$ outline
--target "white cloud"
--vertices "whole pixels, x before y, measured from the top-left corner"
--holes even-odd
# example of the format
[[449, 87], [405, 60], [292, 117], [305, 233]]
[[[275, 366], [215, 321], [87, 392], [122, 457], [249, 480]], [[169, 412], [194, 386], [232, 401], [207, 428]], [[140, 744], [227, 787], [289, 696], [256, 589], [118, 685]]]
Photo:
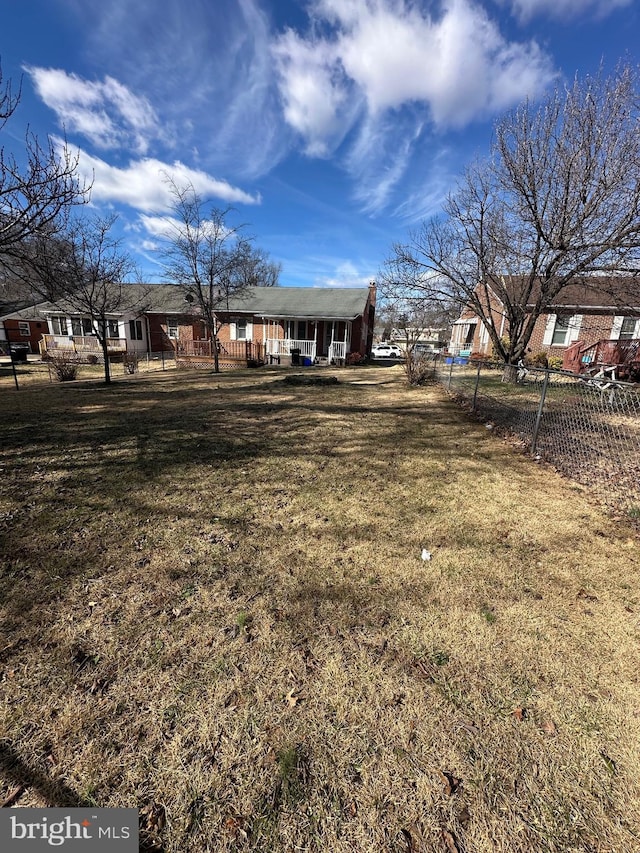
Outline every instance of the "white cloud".
[[307, 140], [306, 152], [311, 156], [328, 156], [341, 141], [357, 111], [361, 97], [355, 92], [350, 102], [348, 81], [337, 73], [339, 57], [334, 45], [324, 41], [309, 42], [289, 29], [274, 44], [273, 52], [280, 77], [280, 87], [286, 121]]
[[352, 261], [345, 261], [338, 264], [333, 272], [328, 274], [317, 277], [313, 286], [318, 287], [350, 288], [367, 286], [372, 279], [371, 273], [367, 274], [358, 269]]
[[384, 111], [418, 103], [426, 107], [433, 123], [440, 128], [460, 127], [512, 105], [526, 96], [537, 96], [556, 77], [550, 60], [534, 42], [520, 43], [508, 42], [485, 11], [471, 0], [445, 0], [437, 17], [404, 0], [319, 0], [313, 10], [314, 19], [329, 25], [332, 33], [317, 35], [318, 27], [305, 38], [288, 29], [274, 44], [287, 122], [306, 138], [309, 153], [325, 153], [342, 140], [358, 116], [358, 107], [365, 101], [369, 114], [375, 117]]
[[[271, 48], [271, 21], [264, 0], [197, 0], [188, 4], [181, 0], [164, 0], [160, 6], [156, 0], [110, 0], [106, 2], [88, 2], [84, 0], [60, 0], [71, 7], [74, 15], [83, 25], [86, 42], [83, 46], [95, 66], [108, 68], [133, 91], [145, 94], [160, 116], [159, 126], [168, 138], [166, 142], [175, 157], [196, 146], [200, 154], [202, 167], [211, 171], [229, 173], [230, 167], [239, 180], [249, 180], [269, 172], [290, 150], [293, 138], [291, 128], [283, 120]], [[159, 153], [151, 147], [147, 153]]]
[[584, 15], [594, 15], [598, 17], [604, 17], [617, 9], [630, 5], [634, 0], [503, 0], [503, 4], [507, 4], [511, 6], [517, 16], [523, 21], [527, 21], [538, 15], [549, 15], [550, 17], [567, 19], [574, 18]]
[[[218, 179], [201, 170], [192, 169], [179, 161], [168, 163], [152, 158], [133, 160], [124, 169], [114, 166], [83, 151], [79, 151], [79, 174], [92, 183], [91, 200], [95, 203], [123, 203], [137, 210], [152, 213], [171, 210], [173, 200], [170, 181], [180, 188], [190, 186], [205, 200], [211, 198], [230, 204], [261, 204], [261, 195], [252, 195], [226, 181]], [[60, 150], [64, 143], [59, 139], [54, 139], [57, 146]]]
[[140, 154], [146, 153], [151, 140], [159, 137], [159, 120], [153, 108], [147, 99], [134, 94], [113, 77], [107, 76], [101, 81], [89, 81], [59, 69], [32, 67], [27, 67], [26, 71], [31, 76], [36, 92], [46, 105], [56, 113], [59, 123], [70, 132], [82, 134], [96, 147], [103, 149], [130, 147]]

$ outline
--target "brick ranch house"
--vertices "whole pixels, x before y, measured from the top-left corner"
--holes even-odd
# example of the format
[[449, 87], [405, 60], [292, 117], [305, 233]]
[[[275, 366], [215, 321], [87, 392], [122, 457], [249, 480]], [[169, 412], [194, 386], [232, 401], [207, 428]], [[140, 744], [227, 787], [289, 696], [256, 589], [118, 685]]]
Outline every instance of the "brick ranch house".
[[[580, 372], [587, 366], [596, 364], [619, 365], [640, 361], [640, 280], [594, 277], [578, 284], [573, 284], [564, 289], [544, 313], [537, 320], [527, 348], [533, 354], [544, 352], [550, 357], [560, 357], [563, 362], [563, 369]], [[454, 323], [449, 350], [453, 355], [492, 354], [492, 344], [487, 328], [473, 309], [466, 307]], [[494, 325], [500, 336], [508, 336], [508, 326], [501, 299], [489, 288], [489, 307]]]
[[[308, 364], [344, 364], [350, 355], [366, 356], [371, 349], [375, 310], [375, 286], [373, 282], [369, 287], [351, 288], [248, 288], [233, 298], [217, 313], [220, 366], [225, 367], [273, 362]], [[182, 365], [209, 365], [213, 360], [212, 344], [196, 305], [185, 297], [184, 289], [175, 285], [157, 284], [131, 285], [129, 303], [143, 306], [136, 312], [129, 311], [115, 312], [107, 316], [107, 340], [109, 353], [114, 356], [133, 351], [139, 353], [173, 353]], [[101, 353], [90, 319], [62, 304], [40, 303], [4, 318], [4, 325], [30, 322], [31, 345], [45, 357], [62, 351], [75, 353], [81, 358]]]

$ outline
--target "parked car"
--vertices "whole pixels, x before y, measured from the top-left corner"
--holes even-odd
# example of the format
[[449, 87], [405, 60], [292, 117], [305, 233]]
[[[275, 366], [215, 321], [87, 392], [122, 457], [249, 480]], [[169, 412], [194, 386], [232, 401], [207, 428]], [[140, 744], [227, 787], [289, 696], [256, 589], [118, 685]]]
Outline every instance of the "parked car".
[[372, 359], [399, 359], [403, 358], [403, 352], [398, 345], [386, 343], [381, 343], [373, 346], [371, 352]]

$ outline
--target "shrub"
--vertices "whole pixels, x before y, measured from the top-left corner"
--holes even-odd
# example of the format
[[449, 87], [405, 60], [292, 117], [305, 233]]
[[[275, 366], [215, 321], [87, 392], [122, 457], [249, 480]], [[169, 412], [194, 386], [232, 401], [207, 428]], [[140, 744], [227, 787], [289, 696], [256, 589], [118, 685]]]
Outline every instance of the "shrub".
[[473, 351], [469, 357], [470, 361], [475, 362], [479, 362], [477, 361], [483, 362], [489, 360], [489, 356], [485, 353], [477, 351]]
[[553, 356], [548, 358], [548, 368], [551, 370], [561, 370], [563, 363], [563, 358], [559, 356]]
[[546, 352], [537, 352], [539, 353], [530, 354], [525, 357], [524, 361], [527, 366], [544, 368], [548, 368], [548, 356]]
[[352, 352], [347, 356], [346, 363], [349, 365], [356, 365], [364, 363], [366, 359], [361, 353], [357, 352]]
[[138, 369], [138, 356], [137, 352], [133, 351], [127, 351], [123, 356], [123, 363], [125, 372], [131, 375], [135, 374]]
[[78, 364], [75, 352], [60, 352], [51, 356], [49, 362], [54, 374], [58, 381], [62, 382], [75, 380], [77, 378]]
[[91, 365], [95, 365], [99, 363], [99, 358], [96, 354], [91, 354], [87, 356], [87, 363]]

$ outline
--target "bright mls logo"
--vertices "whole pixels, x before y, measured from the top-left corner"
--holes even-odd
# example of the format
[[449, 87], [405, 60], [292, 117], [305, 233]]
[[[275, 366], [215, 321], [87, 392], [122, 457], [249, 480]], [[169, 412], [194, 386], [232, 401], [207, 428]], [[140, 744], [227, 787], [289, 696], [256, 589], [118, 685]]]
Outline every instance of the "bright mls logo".
[[115, 808], [111, 809], [85, 809], [81, 808], [59, 809], [12, 808], [0, 811], [0, 850], [10, 853], [14, 851], [42, 851], [60, 847], [65, 851], [89, 851], [119, 853], [138, 853], [138, 809]]

